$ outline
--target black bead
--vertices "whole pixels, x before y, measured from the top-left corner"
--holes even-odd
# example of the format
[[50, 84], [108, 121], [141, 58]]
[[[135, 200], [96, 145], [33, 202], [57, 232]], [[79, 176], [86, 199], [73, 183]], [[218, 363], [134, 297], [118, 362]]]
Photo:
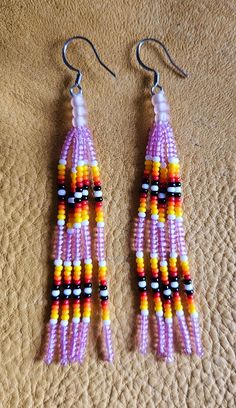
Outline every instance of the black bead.
[[58, 194], [58, 200], [64, 202], [66, 200], [66, 196], [59, 196]]
[[175, 288], [171, 287], [172, 292], [178, 292], [179, 290], [179, 288], [177, 287]]
[[89, 188], [89, 186], [85, 185], [83, 185], [83, 190], [88, 190]]
[[181, 193], [174, 193], [174, 197], [181, 197]]
[[103, 290], [107, 290], [107, 286], [105, 285], [100, 285], [99, 287], [100, 291]]
[[153, 180], [151, 183], [152, 186], [157, 186], [159, 184], [157, 180]]
[[193, 295], [194, 291], [195, 290], [185, 290], [187, 297], [189, 295]]
[[92, 283], [90, 281], [89, 283], [85, 283], [84, 286], [84, 288], [91, 288], [92, 287]]
[[165, 204], [166, 203], [166, 199], [164, 198], [158, 198], [158, 203], [161, 204]]
[[58, 184], [57, 188], [58, 190], [62, 189], [65, 190], [66, 188], [64, 184]]
[[82, 201], [88, 201], [88, 196], [84, 196], [83, 194], [82, 199]]
[[63, 293], [62, 295], [62, 299], [65, 300], [66, 300], [70, 299], [70, 295], [67, 295]]
[[182, 183], [181, 185], [181, 182], [177, 182], [175, 183], [177, 187], [181, 187]]
[[154, 277], [152, 277], [151, 280], [151, 282], [158, 282], [159, 281], [158, 278]]
[[178, 276], [171, 276], [170, 279], [171, 282], [178, 282]]
[[146, 281], [146, 277], [144, 276], [138, 276], [138, 280], [139, 282], [144, 281]]
[[149, 184], [149, 179], [147, 178], [143, 178], [142, 180], [142, 184]]
[[98, 202], [99, 202], [103, 201], [103, 197], [95, 197], [95, 201]]
[[170, 286], [168, 285], [163, 285], [162, 287], [164, 292], [164, 290], [166, 290], [170, 289]]
[[158, 191], [152, 191], [151, 189], [151, 196], [156, 196], [157, 198], [158, 194]]
[[83, 294], [85, 298], [91, 298], [92, 294], [92, 293], [87, 294], [89, 293], [85, 293]]
[[153, 293], [159, 293], [160, 292], [160, 288], [152, 288]]
[[101, 191], [101, 186], [95, 186], [93, 187], [94, 191]]
[[168, 187], [175, 187], [176, 185], [176, 183], [174, 182], [168, 182]]
[[80, 198], [75, 198], [74, 201], [75, 203], [79, 203], [82, 202], [82, 197]]
[[167, 196], [170, 197], [175, 197], [175, 194], [177, 193], [167, 191]]
[[146, 193], [148, 193], [148, 189], [141, 188], [140, 191], [142, 193], [148, 194]]
[[104, 301], [108, 300], [108, 296], [100, 296], [100, 299]]
[[183, 281], [185, 285], [188, 285], [192, 283], [192, 280], [190, 279], [184, 279]]
[[167, 295], [163, 294], [163, 298], [166, 300], [171, 300], [172, 296], [171, 295]]
[[71, 289], [71, 284], [63, 284], [63, 289]]
[[147, 291], [147, 287], [146, 286], [144, 287], [138, 287], [140, 292], [146, 292]]
[[76, 187], [76, 192], [82, 192], [83, 190], [83, 188], [81, 187]]
[[81, 289], [81, 285], [79, 284], [74, 284], [73, 287], [75, 289]]
[[60, 290], [60, 285], [53, 284], [52, 286], [52, 290]]
[[78, 300], [81, 298], [81, 295], [77, 295], [73, 294], [73, 299]]
[[52, 297], [52, 300], [59, 300], [60, 299], [60, 295], [56, 296], [52, 296], [54, 295], [50, 296]]

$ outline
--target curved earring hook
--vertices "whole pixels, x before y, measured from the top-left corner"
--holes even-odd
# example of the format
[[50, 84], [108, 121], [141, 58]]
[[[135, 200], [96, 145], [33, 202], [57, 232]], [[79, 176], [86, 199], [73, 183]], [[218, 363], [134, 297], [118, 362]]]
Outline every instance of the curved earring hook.
[[155, 42], [161, 46], [169, 60], [169, 61], [174, 67], [178, 73], [180, 75], [185, 78], [188, 77], [188, 73], [177, 65], [172, 58], [168, 50], [164, 44], [158, 39], [152, 38], [144, 38], [139, 41], [136, 48], [136, 56], [137, 60], [142, 67], [144, 69], [148, 71], [153, 72], [154, 76], [154, 81], [153, 85], [151, 89], [152, 94], [154, 94], [154, 90], [158, 87], [161, 91], [163, 89], [162, 88], [159, 83], [160, 79], [160, 73], [156, 70], [150, 67], [143, 63], [140, 56], [140, 51], [143, 44], [147, 42]]
[[82, 36], [74, 36], [65, 41], [65, 42], [62, 49], [62, 55], [63, 61], [66, 66], [73, 71], [77, 72], [77, 74], [76, 79], [74, 84], [70, 89], [71, 94], [73, 95], [75, 90], [73, 89], [78, 88], [80, 92], [82, 89], [80, 83], [82, 78], [82, 74], [79, 68], [75, 67], [68, 62], [67, 57], [67, 51], [69, 44], [73, 42], [75, 40], [82, 40], [86, 42], [90, 45], [93, 50], [96, 57], [101, 66], [103, 66], [110, 74], [116, 78], [116, 76], [114, 72], [109, 69], [101, 59], [95, 47], [91, 41], [87, 38]]

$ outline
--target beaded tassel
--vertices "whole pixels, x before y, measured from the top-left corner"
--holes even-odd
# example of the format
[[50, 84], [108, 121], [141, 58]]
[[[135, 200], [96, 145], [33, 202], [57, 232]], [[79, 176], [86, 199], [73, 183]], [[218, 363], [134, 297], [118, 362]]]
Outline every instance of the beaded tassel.
[[[173, 341], [173, 311], [176, 314], [183, 352], [187, 354], [191, 353], [193, 348], [197, 355], [202, 356], [203, 352], [200, 336], [199, 322], [193, 295], [193, 286], [190, 274], [183, 227], [181, 190], [181, 186], [176, 146], [169, 118], [169, 108], [163, 90], [152, 97], [155, 115], [155, 121], [150, 133], [146, 152], [144, 176], [140, 196], [140, 203], [138, 213], [138, 218], [135, 222], [133, 248], [136, 252], [138, 283], [140, 294], [139, 340], [139, 351], [144, 354], [147, 350], [148, 307], [146, 279], [144, 269], [144, 238], [145, 223], [149, 223], [150, 255], [151, 277], [151, 285], [157, 322], [157, 331], [156, 336], [158, 340], [157, 355], [166, 357], [166, 362], [172, 362], [174, 350]], [[187, 307], [186, 313], [190, 316], [190, 327], [188, 328], [179, 291], [180, 275], [182, 276], [185, 290]], [[189, 330], [192, 338], [192, 346], [191, 344]], [[150, 213], [150, 221], [146, 218]], [[148, 203], [149, 207], [147, 212]]]
[[[95, 201], [96, 223], [96, 257], [98, 261], [99, 273], [99, 282], [105, 352], [105, 359], [113, 362], [113, 353], [111, 337], [110, 321], [106, 272], [104, 226], [102, 195], [100, 176], [91, 133], [86, 126], [86, 110], [82, 93], [72, 95], [73, 119], [73, 126], [66, 138], [58, 165], [58, 205], [57, 226], [54, 241], [54, 277], [52, 291], [52, 302], [50, 319], [47, 328], [46, 346], [44, 360], [48, 365], [56, 358], [56, 348], [59, 352], [60, 363], [64, 365], [74, 362], [82, 363], [86, 352], [91, 313], [92, 279], [93, 262], [92, 257], [92, 241], [90, 228], [89, 203], [89, 188], [93, 186], [93, 196]], [[66, 192], [66, 171], [68, 167], [68, 162], [71, 162], [70, 177], [70, 186]], [[83, 293], [80, 287], [83, 279]]]

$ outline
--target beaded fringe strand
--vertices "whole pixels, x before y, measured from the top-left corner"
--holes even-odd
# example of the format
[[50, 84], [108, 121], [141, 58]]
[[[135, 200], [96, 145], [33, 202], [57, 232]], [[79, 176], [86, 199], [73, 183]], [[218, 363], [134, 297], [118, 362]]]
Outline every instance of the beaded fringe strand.
[[[173, 311], [176, 313], [183, 353], [190, 354], [194, 350], [197, 355], [201, 357], [203, 353], [201, 342], [198, 315], [194, 300], [193, 285], [190, 274], [183, 224], [182, 211], [181, 184], [179, 172], [179, 161], [174, 137], [169, 116], [169, 107], [163, 89], [152, 97], [152, 102], [154, 106], [155, 120], [150, 132], [146, 151], [144, 171], [139, 202], [138, 217], [135, 222], [133, 241], [133, 249], [136, 253], [137, 274], [140, 297], [140, 316], [138, 325], [139, 351], [143, 354], [147, 353], [148, 339], [148, 308], [147, 285], [144, 261], [144, 252], [146, 248], [150, 251], [151, 285], [153, 296], [154, 306], [157, 322], [156, 328], [157, 346], [156, 351], [158, 356], [165, 357], [167, 362], [172, 362], [174, 357], [173, 332]], [[190, 318], [186, 319], [179, 289], [180, 277], [183, 281], [187, 308], [186, 313]], [[145, 245], [145, 228], [147, 228], [149, 244]], [[150, 212], [150, 221], [146, 216]], [[186, 320], [191, 323], [189, 328]]]
[[[67, 136], [63, 146], [58, 166], [58, 203], [57, 226], [54, 241], [54, 270], [53, 285], [51, 293], [52, 302], [50, 319], [47, 328], [44, 362], [50, 364], [55, 360], [58, 350], [60, 363], [64, 365], [75, 362], [82, 363], [85, 357], [88, 339], [91, 313], [92, 279], [93, 264], [92, 255], [92, 240], [90, 228], [89, 203], [89, 188], [93, 186], [93, 196], [95, 201], [96, 227], [95, 237], [96, 245], [96, 256], [98, 264], [98, 271], [105, 354], [104, 358], [110, 362], [114, 361], [111, 336], [107, 281], [106, 276], [107, 269], [105, 257], [105, 240], [104, 231], [103, 200], [99, 170], [91, 133], [87, 127], [87, 113], [82, 93], [72, 95], [73, 119], [73, 126]], [[66, 190], [66, 172], [71, 152], [70, 185]]]

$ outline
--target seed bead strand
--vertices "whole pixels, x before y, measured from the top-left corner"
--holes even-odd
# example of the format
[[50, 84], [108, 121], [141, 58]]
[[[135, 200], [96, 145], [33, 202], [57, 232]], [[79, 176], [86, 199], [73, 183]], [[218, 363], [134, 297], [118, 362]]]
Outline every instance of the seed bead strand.
[[71, 142], [74, 136], [74, 128], [67, 135], [62, 150], [58, 166], [58, 174], [57, 178], [58, 188], [57, 192], [58, 196], [57, 224], [57, 228], [54, 245], [55, 248], [54, 253], [54, 270], [52, 292], [51, 290], [52, 301], [50, 319], [47, 329], [46, 343], [44, 360], [48, 365], [52, 362], [54, 358], [57, 340], [57, 330], [61, 300], [61, 294], [62, 272], [63, 268], [62, 263], [64, 234], [66, 213], [65, 198], [66, 196], [65, 181], [67, 158]]
[[92, 263], [91, 244], [91, 238], [89, 224], [89, 208], [88, 199], [90, 182], [89, 179], [88, 162], [86, 145], [86, 141], [84, 137], [84, 131], [83, 134], [84, 157], [83, 174], [83, 178], [82, 201], [82, 232], [83, 250], [84, 272], [83, 304], [82, 321], [81, 326], [80, 341], [78, 355], [78, 359], [81, 364], [84, 359], [86, 350], [88, 334], [89, 327], [90, 323], [91, 311], [92, 281], [92, 271], [93, 267]]
[[[179, 160], [175, 151], [175, 156], [169, 158], [169, 166], [172, 172], [175, 176], [174, 181], [175, 186], [172, 187], [176, 190], [171, 192], [175, 194], [175, 213], [176, 217], [175, 221], [176, 225], [177, 242], [180, 256], [180, 260], [181, 270], [184, 282], [184, 285], [187, 303], [188, 312], [190, 315], [192, 328], [192, 332], [195, 350], [197, 355], [201, 357], [203, 354], [203, 350], [201, 342], [198, 314], [196, 308], [194, 298], [194, 293], [192, 281], [190, 271], [185, 241], [185, 237], [183, 225], [182, 197], [181, 181], [180, 177], [179, 168]], [[173, 136], [172, 130], [169, 126], [168, 131], [168, 136], [173, 140], [169, 142], [170, 148], [175, 144]]]
[[74, 250], [73, 271], [73, 275], [72, 279], [73, 283], [73, 306], [72, 329], [71, 340], [70, 357], [70, 361], [74, 363], [77, 359], [78, 353], [78, 345], [80, 334], [81, 302], [80, 304], [81, 294], [81, 260], [82, 256], [81, 251], [81, 236], [82, 214], [82, 200], [83, 178], [84, 153], [83, 138], [80, 128], [78, 130], [77, 142], [78, 146], [78, 159], [76, 165], [76, 189], [74, 195], [74, 222], [73, 226], [74, 230]]
[[95, 202], [95, 210], [96, 232], [96, 256], [98, 263], [98, 272], [99, 282], [100, 298], [102, 314], [103, 328], [105, 344], [106, 354], [106, 358], [109, 362], [113, 362], [114, 355], [112, 345], [110, 323], [109, 300], [108, 292], [107, 275], [107, 268], [105, 254], [105, 238], [104, 229], [105, 225], [104, 221], [103, 204], [103, 199], [102, 188], [101, 184], [100, 173], [93, 143], [92, 136], [87, 128], [86, 134], [86, 138], [90, 163], [91, 167], [93, 188], [93, 194]]
[[175, 186], [179, 184], [178, 177], [175, 172], [173, 167], [172, 160], [176, 155], [176, 149], [169, 137], [169, 132], [170, 126], [167, 122], [165, 125], [165, 131], [167, 143], [168, 171], [167, 198], [167, 211], [168, 227], [170, 252], [169, 259], [169, 268], [170, 284], [172, 292], [173, 305], [177, 315], [180, 331], [183, 350], [187, 354], [191, 354], [191, 347], [190, 338], [186, 321], [184, 314], [183, 309], [182, 303], [179, 291], [179, 282], [177, 262], [178, 252], [177, 244], [176, 225], [176, 216], [175, 212], [176, 200], [178, 200], [178, 193], [175, 192]]
[[[159, 249], [159, 261], [161, 277], [162, 290], [163, 304], [165, 324], [165, 335], [166, 345], [165, 350], [167, 362], [170, 363], [173, 361], [173, 321], [171, 303], [171, 291], [170, 287], [168, 266], [167, 257], [167, 252], [166, 211], [166, 199], [167, 177], [166, 152], [166, 144], [165, 137], [162, 137], [161, 142], [161, 162], [160, 173], [159, 177], [160, 181], [158, 199], [159, 218], [158, 227]], [[162, 125], [162, 133], [163, 131], [163, 123]]]
[[150, 200], [151, 219], [150, 238], [150, 243], [151, 249], [150, 254], [151, 276], [151, 286], [153, 294], [154, 304], [154, 308], [156, 316], [157, 324], [158, 338], [157, 353], [159, 356], [163, 356], [165, 352], [165, 330], [163, 318], [163, 311], [162, 302], [160, 294], [159, 279], [158, 254], [158, 232], [157, 234], [158, 226], [158, 198], [159, 180], [160, 158], [160, 138], [162, 137], [161, 132], [160, 126], [157, 122], [155, 125], [155, 132], [156, 134], [155, 139], [155, 143], [153, 144], [152, 159], [151, 187]]

